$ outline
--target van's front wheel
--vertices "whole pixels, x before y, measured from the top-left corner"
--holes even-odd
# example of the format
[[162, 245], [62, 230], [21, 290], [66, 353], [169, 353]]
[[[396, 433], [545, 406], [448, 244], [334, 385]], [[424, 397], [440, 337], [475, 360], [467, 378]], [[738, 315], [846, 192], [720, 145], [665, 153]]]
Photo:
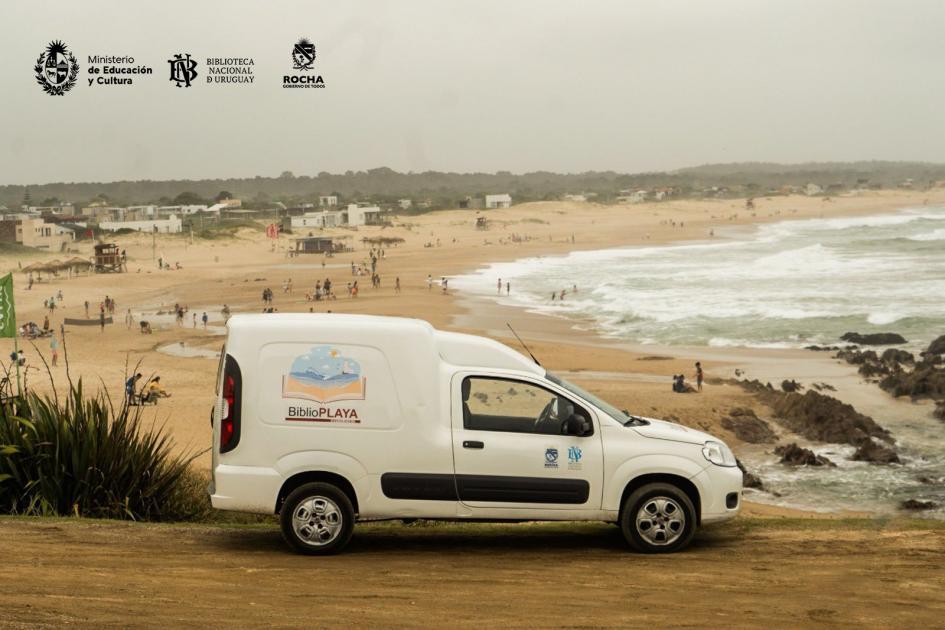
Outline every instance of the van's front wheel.
[[297, 552], [312, 555], [325, 555], [338, 552], [346, 545], [352, 536], [354, 524], [354, 509], [348, 496], [336, 486], [326, 483], [314, 482], [302, 485], [289, 494], [282, 507], [280, 517], [282, 535], [288, 544]]
[[635, 550], [645, 553], [669, 553], [681, 550], [687, 546], [695, 533], [696, 525], [696, 517], [693, 505], [687, 494], [674, 485], [663, 483], [652, 483], [639, 488], [628, 497], [622, 509], [620, 524], [625, 539]]

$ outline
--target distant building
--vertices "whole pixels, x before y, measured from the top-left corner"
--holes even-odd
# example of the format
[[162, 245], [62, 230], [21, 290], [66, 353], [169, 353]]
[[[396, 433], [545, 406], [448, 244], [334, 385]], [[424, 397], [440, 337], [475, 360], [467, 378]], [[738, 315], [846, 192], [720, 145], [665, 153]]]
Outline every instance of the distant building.
[[583, 194], [565, 194], [562, 199], [566, 201], [577, 202], [587, 202], [587, 196]]
[[73, 215], [75, 211], [73, 205], [68, 203], [49, 206], [29, 206], [27, 209], [28, 213], [37, 214], [68, 215]]
[[485, 207], [489, 209], [506, 208], [510, 208], [512, 204], [512, 200], [510, 194], [494, 194], [485, 196]]
[[412, 205], [412, 200], [410, 199], [401, 199], [399, 200], [398, 201], [398, 206], [402, 209], [404, 210], [409, 209]]
[[812, 183], [808, 183], [805, 188], [805, 194], [809, 196], [819, 195], [823, 193], [823, 188], [816, 184]]
[[340, 244], [334, 243], [332, 238], [322, 237], [301, 237], [294, 240], [294, 249], [290, 250], [290, 255], [309, 254], [321, 254], [332, 253], [336, 251], [344, 251], [344, 247]]
[[642, 203], [646, 201], [649, 195], [648, 191], [644, 190], [622, 190], [616, 199], [618, 203]]
[[66, 244], [75, 240], [75, 234], [71, 228], [53, 223], [46, 223], [42, 218], [24, 218], [0, 221], [0, 241], [15, 242], [25, 246], [54, 251], [61, 251]]
[[348, 204], [346, 212], [346, 218], [345, 223], [350, 226], [377, 225], [380, 221], [381, 209], [376, 206], [365, 207], [354, 204]]
[[344, 224], [344, 215], [342, 211], [321, 211], [317, 212], [309, 212], [299, 215], [290, 217], [289, 227], [293, 230], [303, 230], [309, 228], [316, 228], [316, 229], [337, 227]]
[[338, 205], [338, 197], [334, 195], [327, 195], [325, 196], [319, 196], [319, 207], [334, 207]]
[[[168, 216], [172, 215], [187, 216], [209, 211], [209, 207], [204, 204], [194, 204], [190, 205], [179, 205], [161, 206], [156, 208], [155, 213], [156, 217]], [[219, 214], [219, 208], [214, 213]]]
[[126, 229], [142, 232], [169, 233], [178, 233], [182, 232], [182, 220], [174, 214], [165, 219], [152, 219], [128, 221], [99, 221], [99, 228], [106, 231], [115, 231]]

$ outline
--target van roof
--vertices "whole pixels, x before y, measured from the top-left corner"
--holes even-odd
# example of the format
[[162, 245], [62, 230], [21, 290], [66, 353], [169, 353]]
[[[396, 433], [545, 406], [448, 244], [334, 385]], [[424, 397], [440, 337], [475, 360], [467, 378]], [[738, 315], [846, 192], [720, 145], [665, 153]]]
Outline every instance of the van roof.
[[544, 376], [545, 370], [523, 355], [499, 342], [484, 337], [436, 330], [430, 323], [420, 319], [356, 314], [314, 313], [273, 313], [269, 314], [236, 314], [227, 323], [229, 335], [244, 341], [246, 333], [258, 342], [299, 341], [299, 335], [318, 330], [324, 337], [317, 341], [330, 341], [337, 343], [369, 344], [381, 348], [389, 348], [395, 354], [403, 354], [406, 343], [411, 349], [407, 355], [419, 359], [433, 360], [433, 352], [444, 362], [461, 367], [488, 368], [524, 371]]

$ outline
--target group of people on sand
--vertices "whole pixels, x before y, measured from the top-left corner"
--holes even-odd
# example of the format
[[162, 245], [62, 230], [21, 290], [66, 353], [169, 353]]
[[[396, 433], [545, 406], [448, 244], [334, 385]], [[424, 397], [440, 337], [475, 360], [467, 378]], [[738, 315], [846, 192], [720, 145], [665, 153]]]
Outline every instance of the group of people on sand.
[[689, 393], [702, 392], [703, 387], [704, 375], [703, 369], [700, 362], [695, 362], [695, 368], [696, 388], [686, 382], [684, 374], [673, 375], [673, 381], [672, 390], [676, 393]]
[[172, 396], [166, 390], [161, 383], [161, 377], [156, 375], [149, 380], [139, 390], [138, 383], [143, 377], [142, 373], [137, 373], [129, 377], [125, 382], [125, 394], [129, 405], [156, 403], [159, 398]]

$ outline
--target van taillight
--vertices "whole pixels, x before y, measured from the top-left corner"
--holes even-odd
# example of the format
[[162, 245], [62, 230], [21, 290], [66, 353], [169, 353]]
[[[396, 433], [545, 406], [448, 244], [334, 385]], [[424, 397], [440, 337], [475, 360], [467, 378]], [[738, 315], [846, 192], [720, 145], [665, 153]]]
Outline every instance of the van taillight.
[[220, 435], [220, 452], [224, 453], [233, 450], [238, 444], [240, 436], [241, 390], [241, 375], [239, 367], [233, 356], [227, 355], [225, 361], [223, 379], [222, 397], [226, 402], [226, 414], [221, 418]]

